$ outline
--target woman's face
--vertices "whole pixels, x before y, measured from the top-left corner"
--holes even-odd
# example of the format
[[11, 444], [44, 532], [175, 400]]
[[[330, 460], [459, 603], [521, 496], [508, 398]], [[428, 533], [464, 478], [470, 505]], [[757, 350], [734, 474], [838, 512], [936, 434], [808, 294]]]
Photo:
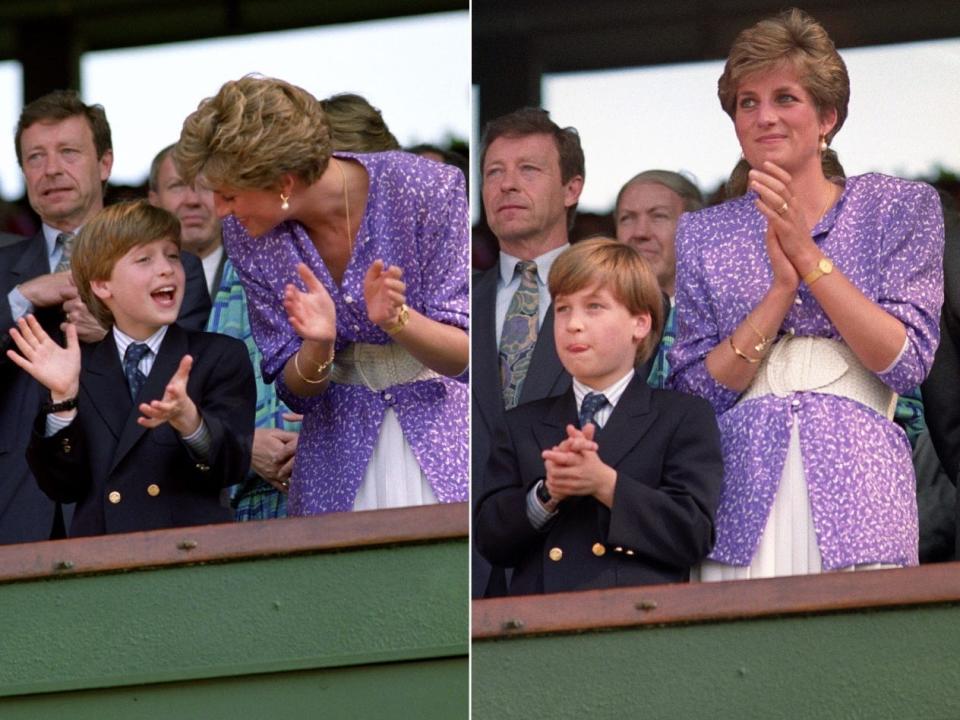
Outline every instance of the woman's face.
[[735, 129], [745, 158], [753, 168], [759, 168], [765, 160], [771, 161], [792, 174], [805, 168], [820, 167], [819, 139], [831, 130], [836, 121], [836, 111], [832, 109], [820, 114], [813, 99], [800, 83], [796, 72], [790, 65], [782, 65], [774, 69], [746, 76], [739, 85], [736, 98]]
[[273, 190], [243, 189], [228, 186], [222, 186], [214, 191], [214, 205], [217, 216], [221, 219], [233, 214], [251, 237], [258, 237], [264, 234], [288, 218], [288, 213], [281, 208], [282, 201], [278, 192]]

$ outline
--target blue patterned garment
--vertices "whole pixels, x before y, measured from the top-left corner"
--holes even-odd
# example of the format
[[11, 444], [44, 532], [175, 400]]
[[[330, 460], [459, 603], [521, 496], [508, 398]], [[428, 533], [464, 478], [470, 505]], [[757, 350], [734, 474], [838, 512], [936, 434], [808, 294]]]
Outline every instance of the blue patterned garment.
[[[256, 428], [276, 428], [299, 432], [299, 423], [291, 423], [283, 419], [283, 414], [289, 411], [287, 407], [276, 395], [275, 386], [264, 382], [260, 370], [261, 355], [253, 339], [243, 287], [231, 262], [228, 258], [224, 264], [220, 288], [215, 297], [206, 330], [231, 336], [241, 340], [246, 344], [254, 370], [257, 392], [255, 423]], [[245, 482], [230, 488], [231, 504], [235, 510], [236, 519], [240, 521], [286, 517], [286, 495], [277, 490], [273, 486], [251, 470]]]
[[918, 386], [901, 394], [896, 405], [894, 421], [903, 428], [912, 447], [916, 447], [917, 439], [927, 428], [924, 416], [924, 410], [920, 387]]
[[647, 384], [653, 389], [665, 389], [670, 367], [667, 354], [674, 344], [675, 332], [675, 304], [671, 304], [669, 312], [665, 320], [663, 333], [654, 358], [650, 373], [647, 379]]

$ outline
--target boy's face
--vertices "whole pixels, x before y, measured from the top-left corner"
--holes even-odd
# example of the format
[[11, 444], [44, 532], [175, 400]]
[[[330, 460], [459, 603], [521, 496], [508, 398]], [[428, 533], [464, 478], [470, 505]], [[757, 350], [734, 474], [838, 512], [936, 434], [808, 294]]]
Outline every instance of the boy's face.
[[615, 298], [607, 288], [594, 284], [575, 293], [554, 297], [555, 324], [554, 330], [557, 353], [565, 369], [576, 379], [595, 390], [605, 389], [625, 375], [634, 366], [637, 348], [642, 339], [650, 332], [651, 322], [649, 314], [631, 315], [625, 306]]
[[117, 261], [108, 280], [91, 280], [91, 287], [94, 293], [111, 311], [117, 328], [137, 340], [146, 339], [160, 328], [176, 321], [183, 297], [185, 278], [178, 247], [172, 239], [161, 239], [133, 248]]

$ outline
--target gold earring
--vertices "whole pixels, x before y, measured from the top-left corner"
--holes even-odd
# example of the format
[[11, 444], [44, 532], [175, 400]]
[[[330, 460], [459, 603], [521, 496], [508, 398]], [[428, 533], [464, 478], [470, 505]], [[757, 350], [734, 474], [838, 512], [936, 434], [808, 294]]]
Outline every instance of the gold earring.
[[289, 195], [282, 193], [280, 194], [281, 204], [281, 209], [285, 211], [289, 209]]

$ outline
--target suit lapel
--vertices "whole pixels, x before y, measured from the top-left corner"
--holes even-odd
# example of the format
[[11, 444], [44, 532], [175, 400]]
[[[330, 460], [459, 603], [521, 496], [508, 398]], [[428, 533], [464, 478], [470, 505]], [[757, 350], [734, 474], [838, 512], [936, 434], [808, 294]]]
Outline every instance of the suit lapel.
[[645, 376], [636, 373], [624, 392], [608, 420], [596, 438], [599, 445], [599, 456], [607, 466], [616, 468], [624, 457], [643, 437], [649, 430], [657, 418], [657, 412], [651, 407], [651, 398], [652, 390], [647, 386]]
[[131, 404], [112, 331], [108, 333], [104, 340], [91, 347], [85, 355], [81, 381], [92, 403], [94, 409], [103, 420], [115, 439], [119, 438], [131, 409]]
[[495, 426], [495, 419], [502, 411], [503, 403], [500, 385], [495, 316], [498, 266], [495, 266], [483, 273], [473, 288], [473, 301], [471, 321], [472, 344], [471, 363], [471, 377], [474, 400], [489, 427]]
[[137, 423], [139, 415], [138, 404], [161, 398], [167, 384], [177, 368], [181, 359], [188, 349], [186, 332], [174, 323], [169, 326], [161, 344], [158, 354], [144, 385], [126, 417], [113, 461], [114, 468], [143, 436], [147, 429]]
[[533, 426], [533, 432], [540, 450], [552, 448], [558, 444], [567, 437], [566, 428], [568, 424], [578, 424], [576, 405], [572, 389], [562, 395], [556, 397], [538, 423]]

